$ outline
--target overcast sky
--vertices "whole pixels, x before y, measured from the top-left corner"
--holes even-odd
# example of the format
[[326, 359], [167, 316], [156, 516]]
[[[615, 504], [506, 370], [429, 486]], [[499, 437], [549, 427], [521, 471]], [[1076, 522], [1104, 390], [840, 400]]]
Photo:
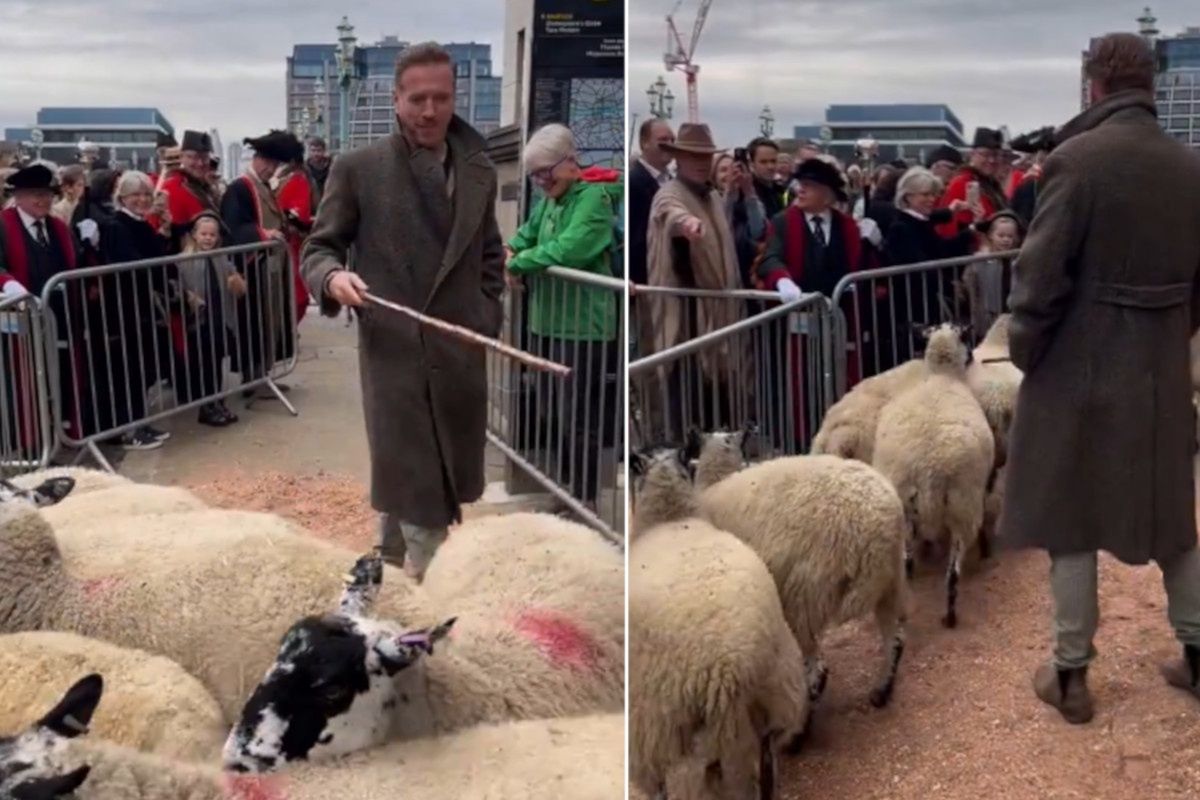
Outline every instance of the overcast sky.
[[361, 44], [374, 43], [389, 33], [405, 40], [473, 41], [492, 44], [495, 74], [501, 73], [505, 0], [455, 0], [445, 3], [410, 0], [345, 0], [335, 3], [294, 0], [206, 0], [186, 3], [175, 0], [38, 0], [0, 0], [0, 128], [30, 124], [41, 106], [157, 106], [177, 129], [217, 127], [225, 144], [285, 124], [285, 71], [293, 43], [334, 43], [342, 14], [348, 15]]
[[[714, 0], [697, 51], [700, 117], [711, 125], [720, 146], [743, 145], [758, 132], [758, 117], [765, 102], [773, 108], [776, 136], [790, 136], [794, 125], [820, 122], [829, 103], [945, 102], [962, 120], [969, 140], [975, 127], [1008, 124], [1013, 135], [1044, 125], [1063, 123], [1080, 110], [1080, 56], [1091, 36], [1118, 30], [1135, 30], [1145, 2], [1114, 0], [744, 0]], [[664, 70], [661, 57], [666, 45], [666, 17], [676, 0], [630, 0], [630, 110], [643, 120], [649, 111], [645, 90]], [[1177, 33], [1187, 26], [1200, 26], [1200, 4], [1193, 0], [1160, 0], [1151, 3], [1164, 35]], [[687, 120], [684, 77], [677, 72], [665, 75], [677, 99], [674, 123]], [[676, 22], [688, 41], [699, 0], [684, 0]]]

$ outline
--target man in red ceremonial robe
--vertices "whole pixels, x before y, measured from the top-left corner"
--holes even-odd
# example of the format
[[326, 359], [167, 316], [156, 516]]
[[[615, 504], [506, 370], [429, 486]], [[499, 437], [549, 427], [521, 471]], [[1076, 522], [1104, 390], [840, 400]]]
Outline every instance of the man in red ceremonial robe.
[[[938, 204], [938, 208], [949, 208], [955, 201], [963, 200], [978, 206], [978, 216], [973, 216], [971, 211], [961, 211], [951, 221], [937, 227], [938, 232], [943, 238], [951, 239], [959, 235], [959, 223], [972, 224], [976, 218], [983, 219], [1009, 207], [1006, 195], [998, 179], [1004, 159], [1002, 134], [998, 131], [980, 127], [976, 131], [968, 164], [962, 167], [950, 182]], [[978, 186], [977, 197], [971, 188], [973, 184]]]
[[[78, 254], [75, 239], [65, 223], [51, 215], [50, 210], [59, 188], [53, 171], [41, 164], [34, 164], [10, 175], [6, 183], [13, 193], [14, 205], [0, 212], [0, 301], [29, 295], [40, 296], [47, 284], [55, 275], [76, 268]], [[30, 351], [17, 340], [16, 330], [0, 329], [0, 340], [3, 344], [0, 363], [13, 372], [13, 379], [0, 385], [4, 395], [0, 404], [6, 418], [0, 425], [11, 440], [0, 445], [18, 444], [25, 453], [37, 446], [38, 410]], [[67, 293], [54, 293], [50, 300], [57, 322], [60, 389], [63, 402], [63, 418], [70, 436], [81, 439], [83, 431], [81, 411], [87, 396], [87, 388], [80, 380], [78, 341], [74, 350], [67, 348], [67, 320], [78, 321], [79, 284], [74, 284]], [[66, 298], [72, 301], [72, 315], [67, 313]]]
[[209, 161], [212, 149], [211, 138], [208, 134], [189, 130], [184, 132], [181, 148], [180, 169], [170, 173], [162, 185], [167, 197], [167, 206], [172, 226], [172, 237], [173, 251], [177, 252], [180, 240], [200, 214], [206, 211], [219, 215], [219, 210], [211, 191]]

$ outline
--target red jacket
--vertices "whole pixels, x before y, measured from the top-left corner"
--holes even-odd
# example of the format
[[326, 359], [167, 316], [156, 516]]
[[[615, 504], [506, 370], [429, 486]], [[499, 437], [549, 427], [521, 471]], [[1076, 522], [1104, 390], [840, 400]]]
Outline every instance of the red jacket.
[[304, 170], [298, 170], [291, 175], [277, 191], [276, 196], [280, 209], [287, 220], [292, 216], [288, 213], [293, 211], [301, 229], [297, 231], [295, 222], [287, 229], [287, 240], [291, 261], [296, 297], [297, 321], [303, 319], [310, 299], [300, 271], [300, 260], [301, 248], [313, 223], [311, 186]]
[[163, 189], [168, 198], [168, 209], [176, 236], [180, 235], [190, 227], [195, 218], [205, 211], [209, 211], [220, 214], [215, 206], [210, 195], [206, 191], [202, 196], [198, 194], [193, 184], [182, 171], [174, 171], [164, 180]]
[[[947, 208], [956, 200], [967, 200], [967, 188], [969, 183], [977, 181], [980, 185], [980, 202], [985, 218], [1007, 206], [1001, 193], [994, 183], [968, 166], [962, 168], [950, 182], [938, 203], [938, 208]], [[952, 239], [958, 236], [963, 225], [970, 226], [975, 220], [970, 211], [961, 211], [950, 222], [937, 226], [936, 230], [943, 238]]]

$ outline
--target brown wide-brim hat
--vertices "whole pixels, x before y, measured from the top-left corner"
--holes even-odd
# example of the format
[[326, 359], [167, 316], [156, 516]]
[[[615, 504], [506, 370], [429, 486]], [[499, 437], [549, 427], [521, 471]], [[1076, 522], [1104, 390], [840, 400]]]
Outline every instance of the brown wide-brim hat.
[[680, 127], [674, 143], [661, 145], [661, 149], [665, 152], [674, 153], [684, 153], [700, 155], [714, 155], [722, 151], [715, 144], [711, 131], [707, 125], [698, 123], [684, 123]]

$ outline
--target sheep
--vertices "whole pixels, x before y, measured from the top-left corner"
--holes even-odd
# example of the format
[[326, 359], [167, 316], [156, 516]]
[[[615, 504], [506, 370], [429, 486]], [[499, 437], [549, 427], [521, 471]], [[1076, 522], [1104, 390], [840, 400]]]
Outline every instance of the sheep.
[[1023, 374], [1009, 359], [1008, 348], [1008, 332], [1011, 316], [1006, 314], [1000, 316], [989, 331], [983, 342], [973, 351], [972, 360], [966, 371], [966, 383], [978, 401], [993, 432], [995, 443], [995, 466], [998, 470], [1006, 461], [1008, 433], [1015, 412], [1017, 397]]
[[482, 517], [464, 523], [453, 531], [428, 568], [421, 586], [433, 602], [443, 606], [481, 596], [495, 597], [497, 587], [504, 587], [505, 597], [520, 597], [521, 605], [569, 609], [576, 621], [587, 625], [598, 637], [624, 649], [624, 555], [592, 529], [554, 515], [541, 513], [517, 513]]
[[755, 431], [755, 425], [749, 422], [741, 431], [733, 432], [719, 431], [708, 434], [707, 438], [697, 430], [690, 431], [686, 449], [690, 456], [695, 455], [695, 470], [694, 485], [698, 491], [702, 491], [744, 467], [748, 461], [747, 445], [750, 437]]
[[61, 477], [47, 479], [37, 483], [32, 483], [26, 488], [4, 479], [0, 479], [0, 504], [11, 503], [25, 503], [35, 508], [46, 509], [58, 504], [75, 490], [75, 481], [70, 478]]
[[[226, 760], [260, 763], [271, 768], [294, 760], [328, 758], [392, 740], [448, 732], [482, 722], [621, 710], [624, 701], [623, 645], [595, 635], [578, 615], [509, 609], [504, 586], [493, 594], [453, 604], [456, 618], [429, 631], [406, 631], [397, 622], [370, 616], [383, 572], [378, 553], [358, 561], [336, 613], [299, 620], [283, 637], [276, 660], [249, 699], [226, 745]], [[432, 653], [432, 644], [454, 625], [455, 642], [436, 658], [421, 661], [414, 647]], [[591, 598], [595, 604], [621, 604], [622, 592], [615, 598]], [[353, 580], [367, 586], [356, 590]]]
[[[964, 554], [974, 545], [982, 527], [987, 489], [994, 462], [994, 435], [977, 399], [964, 382], [971, 353], [962, 340], [963, 328], [946, 324], [927, 330], [928, 343], [924, 357], [930, 375], [889, 403], [880, 414], [873, 464], [894, 486], [902, 501], [912, 531], [925, 548], [938, 545], [947, 533], [951, 543], [946, 577], [947, 609], [942, 623], [951, 629], [957, 625], [956, 604], [957, 590]], [[911, 571], [911, 556], [907, 556], [906, 565]]]
[[785, 616], [805, 656], [810, 703], [816, 705], [824, 691], [829, 673], [820, 652], [820, 637], [829, 628], [874, 612], [886, 653], [881, 678], [868, 697], [877, 709], [889, 703], [905, 646], [907, 588], [904, 565], [907, 525], [902, 504], [890, 482], [863, 462], [827, 455], [781, 457], [742, 469], [723, 477], [715, 469], [712, 477], [720, 480], [702, 492], [699, 498], [703, 518], [742, 540], [763, 559], [776, 584]]
[[111, 688], [104, 707], [93, 722], [92, 732], [102, 739], [137, 749], [187, 761], [215, 761], [220, 755], [228, 727], [217, 703], [198, 681], [168, 659], [71, 634], [52, 632], [30, 632], [0, 636], [0, 715], [0, 730], [18, 730], [34, 722], [79, 676], [100, 671], [111, 677]]
[[928, 372], [922, 359], [913, 359], [880, 374], [861, 381], [827, 410], [810, 449], [810, 454], [817, 455], [825, 454], [872, 463], [879, 413], [889, 401], [924, 378]]
[[785, 620], [774, 582], [760, 558], [738, 539], [694, 516], [695, 504], [687, 472], [687, 451], [657, 448], [634, 454], [630, 467], [638, 476], [639, 520], [647, 527], [638, 530], [630, 551], [629, 610], [629, 723], [631, 787], [651, 795], [663, 792], [676, 799], [770, 797], [774, 792], [776, 747], [798, 737], [807, 723], [808, 699], [803, 656]]
[[[274, 662], [281, 637], [298, 619], [325, 611], [342, 590], [338, 579], [355, 555], [312, 537], [273, 515], [224, 510], [213, 510], [135, 517], [117, 525], [108, 520], [53, 531], [40, 515], [32, 510], [0, 519], [0, 573], [6, 581], [0, 593], [0, 631], [51, 629], [71, 631], [172, 658], [196, 677], [212, 692], [228, 721], [236, 720], [255, 684]], [[417, 734], [429, 726], [450, 730], [485, 721], [594, 712], [622, 705], [623, 641], [610, 641], [575, 618], [585, 612], [541, 604], [523, 605], [524, 589], [500, 587], [489, 598], [478, 597], [452, 609], [462, 617], [457, 630], [460, 645], [417, 673], [412, 690], [424, 702], [433, 697], [434, 717], [414, 713]], [[408, 627], [427, 627], [440, 619], [426, 593], [400, 572], [388, 566], [377, 613]], [[618, 598], [588, 598], [588, 603], [620, 604]]]
[[70, 478], [74, 484], [74, 495], [80, 495], [102, 489], [133, 484], [131, 480], [121, 475], [83, 467], [51, 467], [14, 477], [10, 481], [21, 488], [30, 489], [36, 485], [48, 480], [58, 478]]
[[209, 507], [193, 494], [183, 488], [130, 483], [101, 488], [78, 495], [74, 494], [65, 501], [43, 511], [44, 518], [55, 530], [71, 528], [80, 524], [92, 526], [103, 520], [113, 522], [140, 516], [204, 510]]
[[364, 800], [402, 797], [411, 800], [559, 797], [575, 800], [608, 800], [622, 795], [624, 718], [614, 715], [526, 721], [476, 727], [452, 736], [397, 744], [328, 764], [301, 765], [279, 775], [242, 775], [175, 761], [80, 737], [102, 695], [103, 679], [91, 674], [79, 682], [40, 723], [16, 737], [0, 741], [0, 796], [20, 799], [57, 797], [75, 791], [79, 800], [325, 800], [336, 797]]

